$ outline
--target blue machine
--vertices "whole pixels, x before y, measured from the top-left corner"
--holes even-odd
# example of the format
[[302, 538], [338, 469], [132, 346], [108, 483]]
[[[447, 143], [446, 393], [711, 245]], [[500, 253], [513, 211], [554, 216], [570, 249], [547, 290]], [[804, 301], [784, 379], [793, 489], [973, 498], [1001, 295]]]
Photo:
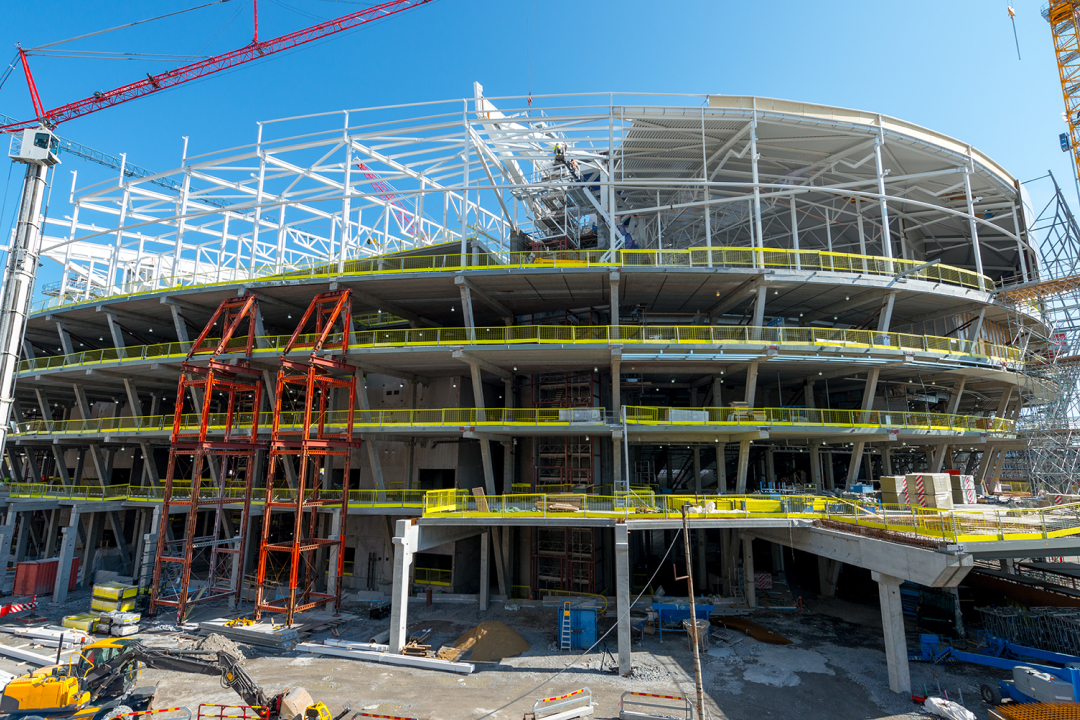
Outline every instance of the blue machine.
[[597, 626], [596, 621], [596, 610], [592, 608], [579, 609], [571, 608], [570, 613], [571, 648], [589, 649], [596, 641]]
[[[947, 640], [932, 634], [921, 634], [918, 652], [909, 652], [910, 659], [937, 663], [952, 661], [968, 662], [1012, 671], [1013, 679], [1000, 681], [1000, 697], [1023, 703], [1041, 702], [1045, 703], [1080, 702], [1080, 657], [1047, 651], [1015, 644], [988, 634], [980, 633], [978, 641], [978, 653], [958, 650]], [[990, 686], [982, 685], [982, 699], [994, 704], [998, 699]]]
[[[678, 624], [681, 633], [681, 621], [690, 618], [690, 603], [663, 603], [653, 600], [652, 609], [658, 613], [658, 629], [661, 641], [665, 624]], [[707, 604], [695, 603], [695, 616], [700, 619], [708, 619], [710, 613], [714, 610], [714, 606]]]

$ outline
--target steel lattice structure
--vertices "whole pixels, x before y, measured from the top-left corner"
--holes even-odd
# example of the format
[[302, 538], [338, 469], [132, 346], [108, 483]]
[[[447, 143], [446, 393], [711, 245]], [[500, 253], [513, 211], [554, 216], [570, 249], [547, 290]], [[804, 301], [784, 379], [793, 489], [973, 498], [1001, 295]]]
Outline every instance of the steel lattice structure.
[[[1040, 240], [1041, 269], [1039, 281], [1005, 286], [1000, 296], [1017, 311], [1012, 315], [1016, 342], [1025, 349], [1028, 372], [1019, 388], [1024, 408], [1020, 426], [1028, 443], [1026, 450], [1018, 454], [1018, 468], [1027, 474], [1038, 491], [1054, 494], [1075, 494], [1080, 491], [1080, 228], [1055, 178], [1049, 173], [1055, 191], [1030, 228]], [[1031, 315], [1043, 318], [1041, 323], [1024, 322]]]

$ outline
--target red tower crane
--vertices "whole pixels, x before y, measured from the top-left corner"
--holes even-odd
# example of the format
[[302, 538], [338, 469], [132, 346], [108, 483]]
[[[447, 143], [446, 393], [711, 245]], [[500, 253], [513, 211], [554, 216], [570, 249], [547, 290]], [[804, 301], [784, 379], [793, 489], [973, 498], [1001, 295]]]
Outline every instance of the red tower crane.
[[378, 20], [433, 1], [429, 0], [391, 0], [359, 11], [266, 41], [258, 41], [257, 4], [254, 41], [245, 47], [184, 66], [128, 84], [107, 92], [96, 92], [89, 97], [48, 110], [43, 108], [25, 53], [20, 47], [19, 54], [36, 114], [34, 119], [0, 127], [0, 131], [13, 132], [45, 125], [51, 128], [63, 122], [154, 93], [290, 49]]

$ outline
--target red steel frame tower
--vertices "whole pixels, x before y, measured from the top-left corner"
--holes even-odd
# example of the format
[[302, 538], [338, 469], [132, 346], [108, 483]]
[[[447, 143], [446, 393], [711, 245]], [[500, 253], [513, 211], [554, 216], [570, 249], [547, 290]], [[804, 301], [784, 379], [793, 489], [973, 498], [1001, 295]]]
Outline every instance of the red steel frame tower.
[[[262, 388], [261, 373], [248, 364], [255, 337], [257, 298], [253, 293], [223, 301], [189, 350], [179, 381], [163, 503], [163, 515], [159, 529], [149, 612], [154, 613], [160, 607], [176, 607], [178, 622], [185, 618], [189, 605], [228, 597], [234, 602], [240, 601], [248, 522], [257, 451], [267, 446], [258, 440]], [[188, 507], [183, 539], [167, 540], [168, 512], [174, 506]], [[200, 511], [213, 508], [212, 530], [199, 535]], [[242, 502], [240, 525], [232, 526], [224, 505]], [[190, 466], [190, 487], [175, 481], [183, 466]], [[183, 411], [192, 406], [199, 420], [197, 431], [184, 425], [193, 417]], [[225, 362], [217, 359], [220, 355], [244, 352], [244, 359]], [[215, 344], [207, 338], [221, 322], [222, 336]], [[248, 321], [246, 339], [234, 338], [244, 320]], [[193, 363], [196, 358], [210, 355], [205, 366]], [[194, 572], [206, 573], [201, 577], [192, 582]]]
[[[316, 295], [283, 351], [276, 386], [276, 398], [259, 557], [255, 612], [256, 620], [265, 612], [285, 613], [285, 625], [292, 625], [296, 613], [332, 602], [336, 611], [340, 608], [342, 575], [344, 566], [344, 531], [322, 533], [318, 516], [321, 509], [338, 509], [342, 525], [347, 514], [351, 452], [362, 444], [353, 438], [354, 409], [357, 386], [356, 367], [345, 362], [351, 329], [351, 292], [346, 289]], [[329, 571], [333, 585], [320, 592], [315, 583], [324, 575], [316, 558], [322, 550], [330, 551]], [[278, 582], [268, 576], [268, 565], [276, 565], [289, 580], [280, 597], [272, 596]], [[307, 362], [287, 359], [290, 352], [300, 348], [312, 348]], [[285, 465], [295, 462], [295, 486], [288, 486]], [[335, 461], [339, 456], [342, 464], [340, 490], [335, 485]], [[276, 524], [271, 520], [274, 509], [292, 522]], [[343, 410], [334, 410], [335, 403], [345, 406]], [[336, 349], [340, 355], [328, 354]]]

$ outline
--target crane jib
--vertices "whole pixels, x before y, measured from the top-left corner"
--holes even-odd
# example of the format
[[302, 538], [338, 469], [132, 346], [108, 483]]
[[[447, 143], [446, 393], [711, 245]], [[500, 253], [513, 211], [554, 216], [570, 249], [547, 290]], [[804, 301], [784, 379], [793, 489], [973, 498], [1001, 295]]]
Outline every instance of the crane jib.
[[[9, 132], [35, 127], [44, 122], [51, 126], [200, 78], [363, 25], [433, 1], [429, 0], [392, 0], [345, 16], [266, 41], [254, 42], [242, 48], [157, 75], [148, 75], [145, 79], [105, 92], [42, 112], [40, 116], [31, 120], [0, 126], [0, 131]], [[26, 70], [28, 84], [32, 89], [34, 85], [27, 66]]]

